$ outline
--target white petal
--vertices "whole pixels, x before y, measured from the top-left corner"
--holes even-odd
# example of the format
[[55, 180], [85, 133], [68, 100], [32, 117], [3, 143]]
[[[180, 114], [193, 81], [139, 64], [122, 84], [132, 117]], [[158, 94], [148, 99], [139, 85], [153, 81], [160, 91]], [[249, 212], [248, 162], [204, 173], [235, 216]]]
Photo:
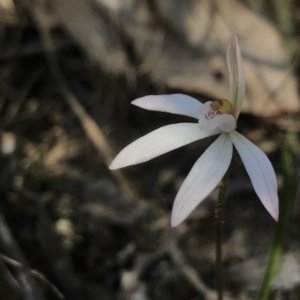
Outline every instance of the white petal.
[[210, 106], [212, 102], [208, 101], [208, 102], [204, 103], [197, 113], [198, 118], [199, 118], [198, 122], [200, 127], [202, 130], [207, 132], [217, 128], [224, 132], [228, 132], [232, 131], [236, 129], [236, 122], [235, 118], [231, 115], [228, 114], [216, 115], [217, 112], [214, 112]]
[[263, 151], [239, 133], [235, 131], [230, 133], [231, 138], [233, 143], [237, 150], [244, 164], [253, 185], [254, 189], [256, 193], [267, 210], [275, 220], [278, 220], [278, 212], [279, 214], [276, 176], [272, 165], [267, 157]]
[[174, 203], [171, 222], [172, 226], [176, 226], [182, 222], [196, 207], [200, 202], [206, 198], [222, 179], [230, 164], [232, 156], [232, 143], [228, 134], [221, 134], [219, 138], [205, 151], [195, 164], [180, 188]]
[[202, 103], [195, 99], [189, 96], [181, 94], [172, 94], [170, 95], [146, 96], [132, 101], [132, 105], [133, 104], [142, 108], [155, 111], [169, 112], [169, 113], [185, 115], [190, 117], [197, 118], [196, 114], [202, 105]]
[[111, 169], [116, 169], [131, 165], [133, 165], [147, 161], [172, 150], [200, 139], [220, 133], [220, 131], [216, 130], [209, 132], [205, 132], [201, 131], [197, 123], [180, 123], [178, 124], [174, 124], [162, 127], [140, 138], [129, 145], [120, 152], [109, 167]]
[[229, 44], [226, 57], [227, 59], [227, 63], [229, 72], [230, 100], [233, 106], [235, 118], [237, 119], [240, 113], [245, 93], [245, 79], [241, 56], [240, 49], [237, 36], [233, 36], [230, 41]]

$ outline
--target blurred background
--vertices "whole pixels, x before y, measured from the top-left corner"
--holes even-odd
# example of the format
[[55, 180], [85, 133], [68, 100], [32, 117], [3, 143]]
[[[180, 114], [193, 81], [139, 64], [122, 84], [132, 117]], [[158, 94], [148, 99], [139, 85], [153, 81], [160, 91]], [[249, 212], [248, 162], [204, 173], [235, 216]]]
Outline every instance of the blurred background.
[[[246, 97], [237, 129], [266, 152], [275, 168], [283, 201], [289, 206], [279, 269], [272, 283], [271, 299], [300, 299], [300, 225], [299, 186], [300, 128], [299, 71], [300, 5], [298, 1], [196, 0], [0, 0], [0, 254], [0, 299], [64, 299], [108, 300], [113, 299], [140, 300], [215, 299], [214, 236], [214, 209], [217, 195], [215, 191], [177, 228], [170, 228], [170, 214], [177, 191], [197, 159], [215, 138], [209, 138], [178, 149], [146, 163], [117, 171], [107, 170], [111, 161], [122, 148], [143, 135], [163, 125], [191, 121], [188, 117], [148, 111], [129, 105], [135, 98], [150, 94], [185, 93], [202, 101], [228, 98], [229, 88], [225, 54], [230, 37], [235, 34], [239, 36], [246, 77]], [[237, 153], [234, 153], [226, 202], [223, 249], [225, 287], [227, 299], [253, 299], [260, 288], [275, 227], [275, 223], [259, 201]], [[288, 188], [282, 191], [286, 176], [281, 158], [283, 143], [289, 151], [293, 163], [288, 168]]]

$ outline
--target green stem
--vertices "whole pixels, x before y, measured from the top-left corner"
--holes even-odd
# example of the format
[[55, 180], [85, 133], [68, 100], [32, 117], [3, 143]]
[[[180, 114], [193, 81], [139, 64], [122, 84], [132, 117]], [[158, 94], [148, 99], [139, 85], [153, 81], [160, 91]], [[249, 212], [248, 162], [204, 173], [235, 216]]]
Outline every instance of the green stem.
[[256, 300], [268, 300], [271, 290], [272, 281], [277, 270], [280, 261], [282, 249], [282, 241], [284, 236], [288, 212], [290, 196], [291, 184], [291, 175], [292, 165], [291, 156], [288, 148], [284, 141], [281, 151], [281, 162], [283, 177], [283, 184], [281, 192], [279, 196], [279, 219], [275, 229], [269, 254], [267, 266], [261, 287], [258, 295]]
[[290, 6], [290, 2], [285, 0], [274, 0], [274, 4], [277, 16], [278, 24], [281, 31], [285, 40], [285, 45], [288, 56], [289, 62], [291, 62], [293, 55], [294, 57], [295, 51], [295, 47], [296, 45], [294, 39], [293, 40], [294, 34], [294, 25], [291, 7]]
[[229, 171], [227, 171], [220, 183], [219, 186], [218, 199], [217, 199], [215, 215], [215, 220], [216, 228], [215, 226], [216, 250], [216, 279], [218, 295], [218, 300], [222, 300], [223, 298], [224, 285], [223, 278], [222, 254], [223, 231], [223, 226], [224, 222], [223, 219], [225, 199], [228, 180]]

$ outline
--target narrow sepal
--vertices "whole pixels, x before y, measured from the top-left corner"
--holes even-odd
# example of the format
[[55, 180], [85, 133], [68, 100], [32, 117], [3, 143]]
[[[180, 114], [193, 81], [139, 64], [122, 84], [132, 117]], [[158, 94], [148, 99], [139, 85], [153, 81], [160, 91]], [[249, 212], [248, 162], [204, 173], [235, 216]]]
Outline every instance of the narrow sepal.
[[219, 129], [208, 132], [201, 131], [197, 123], [180, 123], [178, 124], [174, 124], [162, 127], [140, 138], [129, 145], [118, 154], [109, 167], [111, 169], [116, 169], [144, 162], [163, 154], [180, 147], [200, 139], [220, 133]]
[[267, 210], [275, 220], [278, 220], [279, 208], [277, 189], [277, 182], [275, 172], [271, 163], [268, 158], [263, 151], [239, 133], [233, 130], [230, 134], [232, 141], [240, 156], [245, 166], [247, 172], [250, 178], [256, 193]]
[[182, 222], [196, 207], [201, 202], [206, 198], [222, 179], [230, 164], [232, 156], [232, 143], [230, 137], [227, 133], [223, 133], [218, 138], [202, 155], [195, 164], [180, 188], [175, 200], [172, 212], [171, 225], [176, 226]]
[[240, 113], [245, 94], [245, 78], [239, 44], [237, 36], [233, 36], [230, 41], [229, 44], [226, 57], [229, 74], [230, 100], [233, 106], [234, 110], [234, 115], [237, 120]]
[[196, 114], [202, 105], [202, 103], [195, 99], [187, 95], [181, 94], [172, 94], [168, 95], [159, 95], [155, 96], [153, 95], [142, 97], [132, 101], [132, 104], [148, 110], [166, 112], [175, 114], [179, 114], [189, 116], [195, 118], [197, 118]]

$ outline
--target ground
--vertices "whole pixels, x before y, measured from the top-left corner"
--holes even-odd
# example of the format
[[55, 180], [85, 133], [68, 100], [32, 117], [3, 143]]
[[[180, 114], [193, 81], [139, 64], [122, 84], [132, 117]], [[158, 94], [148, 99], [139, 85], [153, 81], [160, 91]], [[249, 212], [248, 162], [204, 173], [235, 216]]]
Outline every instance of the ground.
[[[215, 138], [208, 138], [176, 150], [143, 164], [127, 168], [118, 173], [108, 170], [109, 161], [127, 144], [152, 130], [167, 124], [192, 121], [186, 117], [146, 111], [130, 105], [131, 101], [141, 95], [187, 91], [149, 75], [137, 72], [137, 54], [130, 43], [125, 43], [132, 59], [128, 64], [131, 71], [123, 73], [109, 71], [81, 48], [60, 23], [50, 24], [53, 49], [47, 45], [47, 35], [25, 0], [18, 2], [18, 22], [12, 21], [1, 25], [0, 112], [1, 145], [0, 164], [0, 279], [0, 299], [109, 299], [175, 299], [214, 299], [216, 287], [214, 243], [215, 239], [214, 218], [217, 189], [204, 201], [183, 224], [175, 228], [170, 227], [170, 216], [173, 202], [179, 187], [197, 159]], [[257, 197], [238, 154], [235, 151], [231, 167], [224, 214], [223, 260], [226, 298], [231, 299], [253, 299], [260, 287], [276, 223], [268, 214]], [[299, 236], [300, 214], [298, 186], [299, 172], [299, 141], [296, 111], [289, 115], [283, 112], [274, 122], [275, 117], [265, 117], [252, 113], [242, 113], [238, 125], [239, 131], [264, 150], [272, 162], [277, 175], [281, 193], [285, 180], [284, 167], [282, 163], [283, 144], [287, 144], [292, 160], [288, 202], [289, 212], [279, 272], [273, 283], [271, 299], [298, 299], [300, 294], [300, 249]], [[211, 99], [209, 95], [192, 90], [189, 94], [204, 102]], [[293, 131], [286, 130], [288, 121], [293, 125]]]

